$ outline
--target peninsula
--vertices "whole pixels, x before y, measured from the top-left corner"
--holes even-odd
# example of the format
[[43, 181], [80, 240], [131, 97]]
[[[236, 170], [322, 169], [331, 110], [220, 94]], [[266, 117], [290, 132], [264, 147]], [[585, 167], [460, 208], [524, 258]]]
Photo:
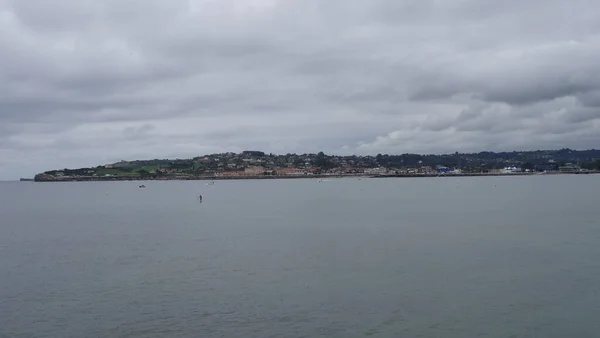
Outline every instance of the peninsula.
[[600, 150], [582, 150], [563, 149], [516, 152], [502, 152], [458, 153], [439, 155], [404, 154], [398, 155], [379, 154], [375, 156], [345, 156], [327, 155], [322, 152], [315, 154], [291, 154], [281, 155], [269, 154], [259, 151], [245, 151], [241, 153], [225, 153], [200, 156], [188, 159], [163, 159], [124, 161], [87, 168], [50, 170], [36, 175], [34, 180], [38, 182], [131, 180], [192, 180], [296, 178], [334, 176], [403, 177], [420, 177], [448, 175], [465, 176], [504, 175], [526, 175], [542, 173], [554, 173], [587, 174], [600, 172]]

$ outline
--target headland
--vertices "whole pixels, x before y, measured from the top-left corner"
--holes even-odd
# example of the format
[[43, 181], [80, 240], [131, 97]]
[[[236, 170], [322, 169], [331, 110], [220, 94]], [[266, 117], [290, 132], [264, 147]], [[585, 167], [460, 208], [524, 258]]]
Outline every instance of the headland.
[[352, 155], [348, 156], [326, 155], [322, 152], [314, 154], [293, 154], [279, 155], [269, 154], [259, 151], [245, 151], [241, 153], [225, 153], [200, 156], [188, 159], [164, 159], [123, 161], [86, 168], [50, 170], [35, 176], [35, 182], [106, 181], [160, 180], [219, 180], [242, 179], [282, 179], [344, 177], [443, 177], [558, 174], [594, 174], [600, 172], [600, 150], [582, 150], [561, 149], [541, 151], [495, 153], [491, 152], [471, 153], [459, 153], [439, 155], [421, 155], [415, 154], [363, 156]]

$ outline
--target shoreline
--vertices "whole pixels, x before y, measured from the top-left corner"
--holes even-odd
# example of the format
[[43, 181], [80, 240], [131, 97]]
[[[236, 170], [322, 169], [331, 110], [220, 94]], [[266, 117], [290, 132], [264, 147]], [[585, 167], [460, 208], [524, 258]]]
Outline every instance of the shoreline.
[[321, 175], [275, 176], [277, 175], [231, 176], [226, 177], [218, 176], [183, 176], [161, 177], [93, 177], [89, 176], [83, 177], [69, 177], [59, 178], [55, 177], [41, 178], [37, 177], [31, 181], [40, 182], [75, 182], [130, 181], [206, 181], [229, 180], [267, 180], [290, 179], [312, 179], [335, 178], [401, 178], [438, 177], [442, 178], [446, 177], [477, 177], [516, 176], [576, 175], [599, 174], [600, 171], [578, 171], [574, 172], [532, 172], [510, 173], [472, 173], [440, 174], [436, 173], [428, 174], [386, 174], [382, 175], [362, 174], [337, 174]]

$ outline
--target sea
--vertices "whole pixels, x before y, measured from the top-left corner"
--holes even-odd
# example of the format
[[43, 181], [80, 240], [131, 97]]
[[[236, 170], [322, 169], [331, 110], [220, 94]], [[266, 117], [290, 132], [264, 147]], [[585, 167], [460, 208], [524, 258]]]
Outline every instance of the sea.
[[0, 338], [98, 337], [258, 337], [343, 337], [468, 337], [529, 338], [600, 337], [600, 175], [537, 175], [510, 177], [355, 178], [216, 181], [213, 186], [202, 181], [99, 182], [64, 183], [0, 182]]

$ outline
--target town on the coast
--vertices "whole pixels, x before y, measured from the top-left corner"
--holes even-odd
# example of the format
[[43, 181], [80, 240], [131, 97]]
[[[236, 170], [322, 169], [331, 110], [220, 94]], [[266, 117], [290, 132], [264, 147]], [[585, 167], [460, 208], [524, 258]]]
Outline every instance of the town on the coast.
[[459, 153], [440, 155], [430, 155], [408, 154], [397, 155], [379, 154], [375, 156], [345, 156], [327, 155], [322, 152], [310, 154], [290, 154], [280, 155], [270, 154], [259, 151], [244, 151], [240, 153], [225, 153], [200, 156], [188, 159], [163, 159], [123, 161], [87, 168], [50, 170], [35, 176], [34, 181], [83, 181], [106, 180], [189, 180], [297, 178], [333, 176], [403, 177], [456, 176], [514, 175], [551, 174], [587, 174], [600, 172], [600, 150], [582, 150], [561, 149], [544, 151]]

